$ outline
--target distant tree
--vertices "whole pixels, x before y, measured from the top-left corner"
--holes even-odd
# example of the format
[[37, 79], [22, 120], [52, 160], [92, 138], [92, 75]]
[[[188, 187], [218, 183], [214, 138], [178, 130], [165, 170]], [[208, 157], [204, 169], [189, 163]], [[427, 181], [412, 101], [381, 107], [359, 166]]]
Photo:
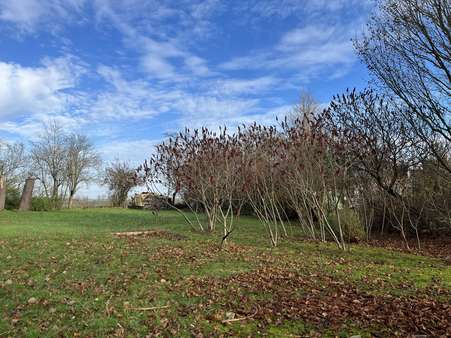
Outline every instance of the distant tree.
[[8, 190], [12, 191], [12, 187], [18, 187], [14, 186], [20, 181], [20, 174], [25, 165], [25, 159], [24, 146], [21, 144], [1, 143], [0, 141], [0, 211], [4, 209], [6, 201], [7, 195]]
[[451, 174], [451, 168], [448, 159], [451, 141], [451, 115], [450, 108], [451, 86], [451, 34], [450, 29], [451, 5], [449, 0], [383, 0], [380, 5], [378, 11], [369, 21], [367, 33], [355, 44], [358, 52], [370, 71], [387, 89], [404, 103], [409, 108], [407, 118], [417, 134], [421, 137], [435, 157], [446, 170]]
[[66, 164], [66, 170], [67, 182], [69, 193], [68, 207], [71, 208], [72, 206], [74, 196], [79, 188], [80, 184], [92, 181], [95, 177], [94, 170], [101, 165], [100, 155], [96, 151], [93, 145], [85, 135], [73, 134], [68, 136], [66, 140], [67, 153]]
[[31, 157], [33, 170], [44, 190], [45, 195], [53, 201], [57, 205], [63, 196], [63, 188], [67, 178], [66, 174], [67, 166], [67, 149], [66, 136], [61, 126], [54, 121], [44, 126], [44, 132], [38, 138], [36, 142], [32, 142]]
[[301, 125], [305, 128], [310, 128], [310, 123], [314, 118], [315, 115], [320, 112], [320, 107], [316, 100], [310, 93], [306, 91], [302, 91], [300, 97], [299, 102], [287, 116], [289, 125], [293, 126], [294, 125]]
[[24, 145], [20, 143], [8, 143], [0, 141], [0, 176], [3, 176], [10, 184], [14, 184], [18, 182], [21, 173], [25, 167], [26, 158], [25, 153]]
[[109, 167], [107, 167], [105, 171], [104, 184], [106, 184], [110, 190], [112, 203], [116, 207], [125, 207], [128, 195], [131, 189], [138, 185], [136, 170], [131, 167], [128, 163], [116, 160], [115, 162], [111, 163]]

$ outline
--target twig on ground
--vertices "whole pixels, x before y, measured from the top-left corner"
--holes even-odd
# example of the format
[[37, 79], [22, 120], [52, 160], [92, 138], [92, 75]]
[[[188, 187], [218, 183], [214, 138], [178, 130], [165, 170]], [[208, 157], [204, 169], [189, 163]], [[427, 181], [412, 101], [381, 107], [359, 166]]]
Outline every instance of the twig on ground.
[[112, 296], [110, 296], [110, 297], [107, 301], [105, 305], [105, 312], [107, 316], [110, 316], [112, 312], [112, 310], [110, 306], [110, 302], [112, 298]]
[[256, 310], [255, 313], [249, 316], [242, 317], [236, 318], [225, 320], [222, 321], [223, 324], [227, 324], [229, 323], [241, 321], [253, 318], [254, 317], [255, 317], [258, 312], [258, 310]]
[[131, 308], [131, 310], [142, 311], [148, 311], [160, 309], [169, 308], [169, 305], [165, 305], [165, 306], [146, 307], [135, 308]]

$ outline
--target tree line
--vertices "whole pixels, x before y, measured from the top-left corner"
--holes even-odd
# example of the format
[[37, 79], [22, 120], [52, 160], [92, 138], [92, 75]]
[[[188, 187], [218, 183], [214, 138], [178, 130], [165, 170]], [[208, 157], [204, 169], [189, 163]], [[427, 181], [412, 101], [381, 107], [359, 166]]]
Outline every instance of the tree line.
[[[0, 189], [0, 209], [6, 207], [10, 209], [19, 207], [22, 186], [25, 192], [24, 182], [27, 177], [33, 184], [36, 180], [35, 195], [40, 196], [35, 199], [36, 207], [40, 209], [50, 209], [61, 208], [66, 200], [68, 208], [72, 207], [75, 195], [83, 183], [88, 183], [97, 179], [101, 163], [101, 157], [87, 136], [80, 134], [66, 132], [63, 127], [54, 122], [44, 125], [43, 131], [36, 140], [30, 143], [30, 149], [27, 153], [24, 145], [19, 143], [6, 143], [0, 144], [0, 181], [4, 183]], [[32, 193], [33, 188], [27, 193]]]
[[[66, 131], [64, 127], [55, 121], [51, 121], [43, 126], [43, 131], [26, 147], [23, 143], [0, 142], [0, 211], [4, 209], [30, 209], [47, 211], [64, 207], [72, 208], [74, 204], [74, 199], [81, 186], [92, 184], [104, 185], [108, 188], [110, 202], [113, 207], [126, 207], [129, 191], [138, 184], [136, 180], [136, 169], [128, 163], [117, 159], [104, 166], [101, 156], [91, 141], [86, 135]], [[20, 204], [24, 199], [29, 202]]]

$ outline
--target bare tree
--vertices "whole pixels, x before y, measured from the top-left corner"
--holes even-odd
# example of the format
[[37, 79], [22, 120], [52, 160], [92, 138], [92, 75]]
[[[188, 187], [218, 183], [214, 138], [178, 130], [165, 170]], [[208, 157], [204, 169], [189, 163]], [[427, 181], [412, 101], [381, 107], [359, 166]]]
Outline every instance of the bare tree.
[[282, 186], [281, 182], [284, 178], [281, 171], [285, 159], [284, 154], [284, 142], [283, 138], [275, 126], [271, 126], [267, 127], [254, 123], [239, 133], [243, 148], [245, 163], [242, 172], [244, 179], [243, 189], [247, 197], [247, 202], [266, 229], [271, 245], [276, 247], [279, 243], [281, 238], [287, 235], [285, 223], [286, 217], [284, 206], [286, 201], [282, 190]]
[[43, 134], [41, 134], [36, 142], [32, 142], [31, 157], [34, 170], [36, 176], [39, 180], [44, 190], [45, 195], [53, 201], [57, 205], [63, 196], [63, 189], [66, 181], [67, 157], [67, 150], [66, 137], [61, 126], [54, 122], [45, 126]]
[[320, 106], [315, 99], [310, 93], [306, 91], [302, 91], [300, 97], [299, 102], [287, 116], [289, 126], [300, 125], [307, 130], [310, 126], [310, 122], [314, 120], [317, 113], [320, 113]]
[[131, 167], [128, 163], [116, 160], [115, 162], [111, 163], [109, 167], [107, 167], [105, 173], [104, 182], [108, 187], [110, 191], [113, 206], [118, 207], [125, 207], [127, 202], [128, 194], [132, 188], [138, 185], [136, 170]]
[[342, 159], [351, 163], [356, 177], [365, 177], [371, 180], [359, 179], [360, 184], [365, 182], [365, 186], [354, 186], [355, 191], [350, 192], [353, 198], [359, 198], [365, 201], [367, 194], [372, 192], [370, 183], [377, 186], [378, 195], [384, 196], [392, 216], [392, 225], [399, 230], [403, 238], [407, 243], [405, 227], [408, 219], [418, 218], [421, 212], [413, 207], [406, 198], [406, 190], [410, 173], [420, 167], [425, 157], [424, 153], [420, 151], [423, 147], [417, 146], [421, 141], [404, 117], [409, 114], [404, 109], [410, 110], [387, 97], [379, 96], [371, 90], [366, 90], [360, 93], [354, 91], [348, 92], [344, 95], [335, 97], [328, 110], [325, 122], [325, 127], [337, 140], [343, 144]]
[[[184, 162], [184, 156], [183, 152], [178, 151], [179, 143], [175, 141], [180, 135], [170, 136], [166, 141], [161, 143], [156, 146], [156, 151], [151, 155], [150, 159], [146, 160], [138, 169], [137, 171], [140, 176], [140, 180], [145, 184], [149, 192], [152, 192], [162, 196], [166, 193], [171, 197], [167, 201], [167, 206], [177, 211], [194, 230], [198, 229], [204, 231], [203, 226], [199, 219], [197, 213], [185, 199], [185, 195], [182, 192], [179, 174], [179, 171]], [[195, 217], [197, 222], [197, 227], [182, 209], [177, 206], [176, 200], [177, 196], [182, 199], [183, 203], [191, 210]]]
[[0, 143], [0, 211], [4, 209], [5, 205], [6, 197], [6, 193], [9, 186], [18, 184], [20, 181], [21, 172], [22, 172], [25, 166], [25, 156], [24, 147], [22, 144], [14, 143], [15, 144], [7, 143]]
[[68, 184], [69, 194], [68, 207], [71, 208], [73, 203], [73, 199], [81, 183], [87, 183], [91, 181], [95, 178], [94, 170], [100, 166], [101, 162], [100, 156], [96, 151], [93, 145], [85, 135], [73, 134], [67, 137], [66, 142], [67, 151], [66, 166], [67, 186]]
[[21, 179], [19, 177], [25, 166], [25, 152], [24, 145], [20, 143], [4, 143], [0, 142], [0, 176], [4, 176], [5, 180], [11, 183], [18, 183], [16, 182]]
[[416, 137], [414, 132], [402, 117], [408, 115], [402, 106], [400, 107], [393, 101], [386, 97], [380, 96], [371, 90], [366, 90], [362, 92], [351, 91], [341, 96], [336, 96], [331, 103], [328, 113], [330, 118], [328, 127], [331, 133], [338, 135], [346, 145], [348, 156], [354, 157], [357, 169], [366, 173], [387, 193], [396, 198], [400, 197], [396, 187], [402, 177], [406, 175], [408, 171], [421, 163], [424, 155], [416, 146], [421, 141]]
[[[451, 141], [451, 115], [450, 108], [451, 86], [451, 35], [450, 31], [451, 5], [450, 0], [383, 0], [378, 11], [371, 19], [368, 25], [368, 32], [355, 44], [358, 52], [370, 70], [383, 85], [409, 108], [406, 118], [417, 133], [427, 145], [441, 165], [451, 174], [451, 167], [448, 160]], [[443, 144], [447, 145], [444, 152]]]
[[[283, 160], [283, 168], [280, 173], [283, 178], [279, 184], [283, 188], [283, 192], [288, 204], [298, 216], [299, 223], [305, 234], [314, 239], [320, 238], [324, 242], [330, 236], [342, 250], [346, 249], [345, 236], [341, 220], [341, 209], [345, 201], [346, 190], [349, 184], [348, 176], [348, 168], [350, 164], [342, 154], [338, 143], [327, 134], [319, 122], [322, 114], [318, 113], [315, 117], [307, 121], [301, 118], [295, 121], [294, 125], [283, 123], [286, 139], [282, 148], [279, 152], [285, 153]], [[330, 220], [332, 215], [335, 216], [336, 224], [332, 224]]]

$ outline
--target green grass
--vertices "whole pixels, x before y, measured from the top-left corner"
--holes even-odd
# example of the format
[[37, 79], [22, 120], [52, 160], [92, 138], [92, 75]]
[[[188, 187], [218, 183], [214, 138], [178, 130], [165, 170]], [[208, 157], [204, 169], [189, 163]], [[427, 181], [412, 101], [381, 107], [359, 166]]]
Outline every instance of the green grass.
[[[342, 320], [338, 325], [312, 321], [308, 318], [281, 319], [276, 313], [235, 322], [223, 324], [227, 311], [237, 312], [248, 306], [250, 314], [258, 304], [267, 304], [279, 291], [283, 297], [287, 291], [297, 295], [308, 295], [314, 287], [328, 291], [330, 281], [340, 281], [368, 295], [398, 297], [435, 297], [438, 302], [450, 302], [451, 268], [446, 262], [438, 259], [361, 246], [353, 246], [349, 252], [342, 252], [331, 244], [321, 244], [285, 239], [278, 248], [271, 249], [258, 221], [251, 217], [242, 217], [231, 239], [232, 244], [225, 250], [218, 250], [220, 235], [195, 233], [184, 222], [182, 217], [174, 212], [160, 212], [157, 216], [145, 211], [114, 209], [80, 209], [54, 212], [0, 212], [0, 337], [87, 336], [140, 336], [160, 334], [164, 336], [218, 335], [258, 336], [263, 334], [278, 337], [318, 332], [326, 336], [357, 334], [364, 336], [383, 329], [377, 325], [355, 324], [351, 318]], [[256, 275], [255, 288], [241, 279], [263, 269], [274, 269], [293, 274], [306, 281], [305, 287], [288, 284], [287, 290], [280, 290], [271, 283], [258, 281], [266, 274]], [[126, 239], [113, 237], [112, 232], [162, 228], [184, 236], [182, 240], [172, 240], [161, 237]], [[298, 235], [294, 227], [289, 229], [291, 234]], [[152, 310], [140, 308], [163, 307]], [[209, 285], [198, 289], [196, 285]]]

